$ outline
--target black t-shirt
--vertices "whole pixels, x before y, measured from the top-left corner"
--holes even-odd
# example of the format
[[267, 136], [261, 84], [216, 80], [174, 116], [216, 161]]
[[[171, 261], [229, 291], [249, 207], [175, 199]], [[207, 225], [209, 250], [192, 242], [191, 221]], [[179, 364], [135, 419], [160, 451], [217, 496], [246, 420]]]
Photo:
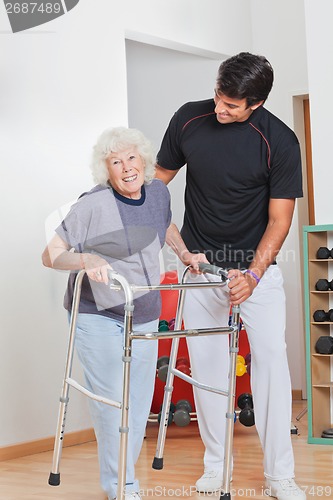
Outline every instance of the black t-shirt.
[[266, 228], [268, 220], [268, 204], [270, 198], [283, 199], [302, 197], [302, 179], [299, 143], [293, 131], [275, 116], [261, 106], [252, 113], [247, 121], [221, 125], [217, 120], [214, 110], [214, 101], [210, 99], [205, 101], [191, 102], [183, 105], [174, 115], [165, 134], [157, 159], [160, 166], [166, 169], [175, 170], [187, 164], [185, 199], [185, 214], [181, 234], [190, 251], [197, 252], [205, 252], [210, 262], [227, 267], [247, 268], [252, 260], [256, 249]]

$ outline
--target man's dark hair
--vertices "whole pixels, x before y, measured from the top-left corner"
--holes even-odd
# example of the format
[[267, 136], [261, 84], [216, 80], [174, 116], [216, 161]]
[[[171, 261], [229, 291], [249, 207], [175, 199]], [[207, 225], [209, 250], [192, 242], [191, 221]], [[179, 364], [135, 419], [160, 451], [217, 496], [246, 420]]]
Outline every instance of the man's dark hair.
[[242, 99], [246, 98], [248, 107], [253, 105], [261, 101], [265, 101], [270, 93], [273, 83], [273, 68], [269, 62], [265, 57], [258, 55], [254, 55], [247, 52], [242, 52], [222, 62], [219, 68], [217, 78], [217, 90], [228, 97], [236, 99]]

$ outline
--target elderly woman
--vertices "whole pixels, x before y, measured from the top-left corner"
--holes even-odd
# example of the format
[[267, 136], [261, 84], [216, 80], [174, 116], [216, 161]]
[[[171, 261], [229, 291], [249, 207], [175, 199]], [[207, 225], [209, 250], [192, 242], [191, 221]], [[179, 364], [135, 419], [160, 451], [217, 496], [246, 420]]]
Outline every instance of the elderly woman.
[[[43, 264], [48, 267], [71, 271], [64, 302], [65, 307], [70, 313], [77, 270], [85, 269], [77, 325], [75, 346], [84, 371], [87, 389], [114, 400], [120, 401], [122, 396], [122, 363], [124, 303], [122, 293], [111, 291], [106, 285], [108, 281], [108, 269], [113, 269], [126, 277], [129, 283], [148, 285], [160, 283], [159, 253], [164, 244], [168, 227], [173, 235], [171, 244], [178, 254], [186, 251], [178, 231], [171, 222], [170, 199], [168, 189], [162, 181], [154, 179], [154, 158], [151, 145], [138, 130], [120, 127], [104, 131], [94, 148], [92, 166], [93, 177], [97, 185], [82, 195], [56, 230], [56, 234], [43, 252]], [[142, 445], [153, 394], [157, 354], [157, 342], [145, 342], [134, 340], [131, 369], [129, 427], [126, 480], [126, 499], [140, 499], [138, 481], [135, 477], [135, 467]], [[120, 413], [117, 409], [89, 399], [92, 418], [98, 445], [101, 485], [110, 500], [116, 497], [117, 486]], [[133, 319], [135, 331], [157, 331], [160, 311], [160, 294], [157, 290], [136, 295]]]

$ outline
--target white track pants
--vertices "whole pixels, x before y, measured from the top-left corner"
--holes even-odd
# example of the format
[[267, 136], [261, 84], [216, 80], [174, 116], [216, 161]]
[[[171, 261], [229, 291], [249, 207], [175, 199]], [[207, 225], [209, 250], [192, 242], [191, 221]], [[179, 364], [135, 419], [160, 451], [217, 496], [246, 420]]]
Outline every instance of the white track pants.
[[[281, 479], [294, 477], [294, 462], [290, 431], [291, 417], [291, 384], [286, 352], [285, 333], [285, 297], [281, 272], [277, 265], [272, 265], [266, 272], [251, 297], [241, 304], [241, 315], [249, 340], [251, 351], [251, 384], [254, 406], [256, 426], [264, 453], [264, 472], [266, 477], [273, 479]], [[204, 464], [207, 469], [221, 470], [223, 466], [225, 433], [225, 417], [227, 405], [226, 397], [193, 387], [200, 434], [205, 446]], [[206, 336], [187, 339], [191, 363], [192, 376], [200, 382], [224, 389], [228, 389], [228, 366], [229, 360], [228, 335]], [[230, 308], [228, 286], [221, 288], [187, 290], [184, 308], [184, 322], [186, 328], [207, 328], [228, 325], [229, 313]], [[201, 275], [189, 275], [189, 281], [216, 281], [217, 277], [209, 274]]]

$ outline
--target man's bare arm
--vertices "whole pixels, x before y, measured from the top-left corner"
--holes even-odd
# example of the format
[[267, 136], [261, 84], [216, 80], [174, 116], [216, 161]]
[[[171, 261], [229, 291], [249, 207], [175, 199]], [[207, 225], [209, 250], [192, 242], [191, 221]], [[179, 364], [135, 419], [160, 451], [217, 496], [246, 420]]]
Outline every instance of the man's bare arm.
[[156, 170], [155, 177], [161, 180], [167, 185], [176, 175], [179, 171], [180, 170], [168, 170], [163, 168], [158, 165], [156, 165]]
[[[267, 268], [273, 263], [281, 248], [288, 234], [291, 225], [295, 203], [295, 199], [271, 199], [269, 205], [269, 219], [266, 229], [258, 246], [253, 260], [249, 268], [260, 280]], [[242, 274], [239, 270], [230, 270], [229, 277], [234, 278], [229, 282], [230, 292], [230, 296], [232, 304], [239, 304], [245, 301], [252, 293], [257, 284], [256, 279], [249, 273]]]

